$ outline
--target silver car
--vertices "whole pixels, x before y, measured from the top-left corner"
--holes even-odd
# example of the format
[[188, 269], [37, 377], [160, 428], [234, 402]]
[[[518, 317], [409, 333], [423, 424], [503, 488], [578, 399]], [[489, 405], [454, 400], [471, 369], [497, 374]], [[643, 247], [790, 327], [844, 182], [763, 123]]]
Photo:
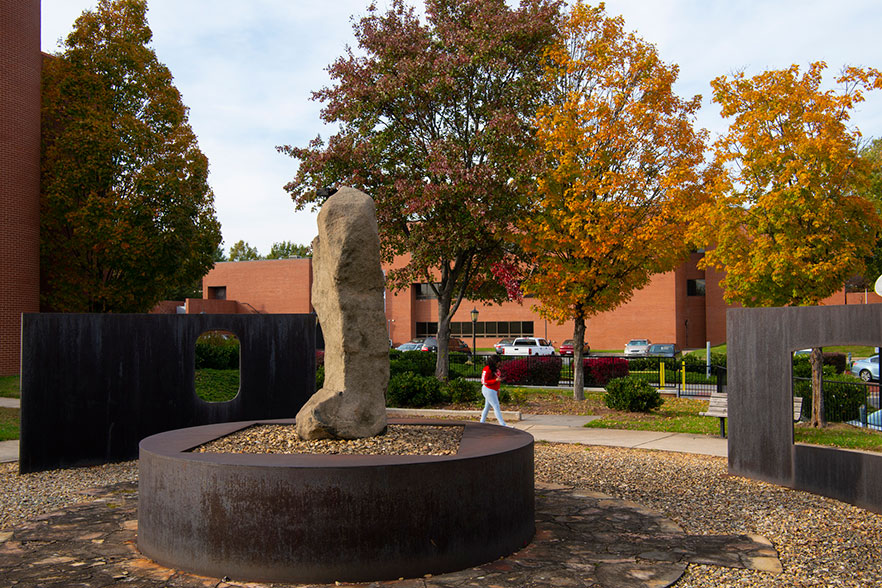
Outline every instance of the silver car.
[[647, 339], [631, 339], [626, 345], [624, 349], [624, 355], [629, 356], [645, 356], [649, 348], [651, 341]]
[[851, 367], [850, 371], [866, 382], [879, 380], [879, 355], [874, 355], [872, 357], [855, 361]]

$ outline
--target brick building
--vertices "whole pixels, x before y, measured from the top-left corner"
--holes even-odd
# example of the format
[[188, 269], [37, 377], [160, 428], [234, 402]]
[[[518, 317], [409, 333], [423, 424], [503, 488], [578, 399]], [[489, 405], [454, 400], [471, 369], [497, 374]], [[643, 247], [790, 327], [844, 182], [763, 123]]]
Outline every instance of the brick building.
[[[601, 314], [588, 320], [587, 339], [594, 349], [620, 349], [631, 337], [647, 337], [656, 342], [675, 342], [684, 347], [702, 347], [712, 334], [714, 344], [725, 340], [725, 308], [719, 287], [711, 290], [720, 299], [709, 303], [704, 272], [695, 266], [701, 254], [694, 254], [690, 260], [672, 272], [656, 275], [648, 286], [636, 293], [631, 301], [614, 311]], [[312, 272], [310, 258], [218, 263], [203, 279], [203, 300], [187, 300], [187, 312], [242, 312], [299, 313], [312, 311], [310, 299]], [[531, 307], [532, 301], [528, 299], [523, 303], [484, 304], [464, 301], [453, 318], [452, 335], [464, 338], [471, 345], [472, 334], [471, 311], [477, 308], [479, 315], [475, 328], [477, 346], [486, 348], [505, 336], [532, 335], [549, 338], [557, 344], [572, 337], [573, 327], [571, 322], [561, 325], [543, 320]], [[413, 284], [408, 288], [398, 292], [387, 291], [385, 295], [387, 324], [390, 339], [396, 344], [418, 337], [434, 334], [437, 330], [437, 304], [427, 284]]]
[[[713, 270], [699, 270], [697, 264], [703, 254], [694, 252], [686, 262], [673, 271], [655, 275], [646, 287], [634, 293], [631, 300], [615, 310], [597, 315], [587, 321], [586, 338], [594, 350], [619, 350], [632, 338], [648, 338], [654, 342], [673, 342], [684, 348], [702, 348], [708, 340], [714, 345], [726, 342], [725, 312], [730, 307], [725, 303], [720, 285], [722, 274]], [[186, 312], [279, 313], [312, 313], [311, 299], [312, 271], [310, 258], [218, 263], [203, 279], [203, 300], [186, 300]], [[475, 339], [478, 347], [488, 347], [505, 336], [530, 335], [550, 339], [556, 346], [566, 339], [572, 338], [573, 326], [572, 321], [559, 325], [544, 320], [531, 307], [534, 302], [527, 298], [523, 303], [486, 304], [464, 301], [452, 319], [451, 333], [472, 345], [471, 310], [479, 310]], [[389, 337], [395, 345], [411, 339], [435, 334], [437, 330], [437, 304], [428, 285], [416, 283], [401, 291], [385, 293], [386, 318]], [[872, 293], [845, 293], [841, 291], [827, 300], [824, 304], [857, 304], [882, 302], [882, 298]]]
[[0, 369], [0, 375], [18, 375], [20, 366], [21, 313], [39, 311], [39, 212], [41, 65], [40, 36], [40, 0], [0, 0], [0, 265]]

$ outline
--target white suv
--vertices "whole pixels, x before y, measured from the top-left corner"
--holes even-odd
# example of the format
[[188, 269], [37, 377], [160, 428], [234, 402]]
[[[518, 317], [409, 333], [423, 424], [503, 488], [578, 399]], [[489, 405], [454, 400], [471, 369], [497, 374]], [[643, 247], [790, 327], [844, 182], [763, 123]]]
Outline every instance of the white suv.
[[554, 348], [546, 339], [525, 337], [515, 339], [511, 345], [502, 348], [502, 354], [508, 356], [550, 356], [555, 354]]

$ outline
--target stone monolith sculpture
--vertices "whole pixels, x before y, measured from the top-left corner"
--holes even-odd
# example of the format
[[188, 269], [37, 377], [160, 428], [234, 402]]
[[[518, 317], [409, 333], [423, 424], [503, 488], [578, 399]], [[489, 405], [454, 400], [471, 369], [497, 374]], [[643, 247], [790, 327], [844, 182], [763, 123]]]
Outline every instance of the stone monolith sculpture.
[[312, 243], [313, 259], [312, 301], [323, 331], [325, 346], [324, 364], [325, 374], [324, 387], [311, 397], [296, 415], [296, 432], [303, 439], [339, 438], [350, 439], [374, 436], [384, 431], [386, 426], [385, 395], [389, 377], [389, 345], [384, 308], [384, 278], [381, 267], [376, 216], [373, 200], [363, 192], [350, 188], [342, 188], [324, 203], [318, 216], [318, 235]]

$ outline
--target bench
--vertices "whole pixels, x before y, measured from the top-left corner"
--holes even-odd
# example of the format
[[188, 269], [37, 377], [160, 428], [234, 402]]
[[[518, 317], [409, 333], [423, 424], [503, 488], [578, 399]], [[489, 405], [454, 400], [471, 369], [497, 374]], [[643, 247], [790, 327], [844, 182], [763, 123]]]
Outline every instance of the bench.
[[[701, 416], [716, 417], [720, 419], [720, 436], [726, 438], [725, 420], [728, 416], [728, 397], [726, 393], [711, 393], [708, 410], [699, 414]], [[801, 418], [803, 398], [796, 395], [793, 399], [793, 421], [798, 422]]]

